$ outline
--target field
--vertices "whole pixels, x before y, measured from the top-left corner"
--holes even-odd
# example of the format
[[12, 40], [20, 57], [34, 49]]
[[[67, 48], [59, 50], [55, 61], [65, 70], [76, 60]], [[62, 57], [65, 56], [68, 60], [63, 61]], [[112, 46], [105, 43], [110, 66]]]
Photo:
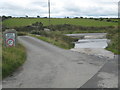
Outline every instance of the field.
[[[78, 18], [80, 19], [66, 18], [60, 18], [62, 19], [58, 18], [51, 18], [51, 24], [54, 25], [65, 24], [69, 24], [83, 26], [94, 26], [98, 27], [107, 26], [115, 26], [119, 23], [111, 22], [103, 21], [91, 19], [82, 19]], [[48, 26], [49, 25], [49, 21], [48, 20], [50, 19], [46, 18], [10, 18], [12, 19], [8, 19], [3, 22], [3, 25], [6, 25], [4, 26], [12, 28], [17, 27], [30, 25], [36, 22], [42, 22], [44, 26]]]
[[[54, 27], [56, 29], [54, 30], [58, 30], [54, 32], [56, 32], [60, 34], [73, 33], [93, 33], [97, 32], [95, 33], [105, 32], [109, 34], [110, 31], [116, 32], [114, 31], [117, 30], [118, 23], [115, 21], [118, 21], [118, 19], [105, 19], [101, 20], [99, 17], [99, 19], [95, 19], [75, 18], [77, 19], [73, 18], [51, 18], [50, 21], [51, 19], [51, 24], [54, 25], [60, 25], [58, 26], [53, 26], [52, 31]], [[48, 26], [49, 24], [49, 19], [47, 18], [10, 18], [12, 19], [8, 19], [3, 21], [3, 25], [9, 28], [14, 28], [19, 27], [21, 32], [21, 30], [25, 31], [26, 31], [26, 28], [23, 30], [24, 29], [20, 27], [25, 26], [32, 25], [34, 23], [38, 22], [42, 22], [44, 26]], [[115, 44], [113, 45], [109, 45], [110, 49], [109, 47], [108, 49], [114, 52], [116, 52], [117, 49], [113, 47], [117, 46], [116, 47], [118, 46]], [[52, 41], [55, 41], [51, 39], [53, 38], [49, 39], [44, 37], [44, 39], [42, 36], [42, 40], [43, 38], [44, 40], [55, 44], [56, 43]], [[118, 42], [115, 40], [118, 39], [115, 37], [113, 38], [116, 38], [117, 39], [113, 40], [112, 38], [114, 37], [111, 37], [112, 41], [112, 43], [115, 42], [114, 43]], [[80, 29], [77, 28], [77, 26], [83, 26], [81, 27], [84, 29], [82, 29], [79, 27]], [[63, 24], [70, 24], [70, 26], [66, 26]], [[114, 28], [110, 28], [112, 27], [111, 26], [116, 26]], [[71, 26], [71, 25], [75, 25], [75, 26]], [[111, 27], [107, 27], [108, 26], [110, 26]], [[74, 29], [71, 28], [75, 27], [74, 28]], [[112, 36], [114, 35], [114, 32], [113, 34]], [[29, 31], [30, 33], [30, 28]], [[60, 43], [59, 45], [61, 46]], [[36, 30], [35, 28], [34, 30]], [[62, 26], [63, 25], [65, 26]], [[103, 27], [105, 28], [102, 28]], [[116, 34], [115, 35], [116, 37]]]

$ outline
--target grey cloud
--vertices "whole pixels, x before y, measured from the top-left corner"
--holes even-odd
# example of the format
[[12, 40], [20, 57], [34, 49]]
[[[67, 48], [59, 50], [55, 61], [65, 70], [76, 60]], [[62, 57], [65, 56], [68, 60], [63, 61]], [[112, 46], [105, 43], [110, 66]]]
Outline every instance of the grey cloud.
[[70, 7], [69, 3], [67, 6], [64, 6], [66, 12], [68, 13], [72, 13], [73, 16], [76, 16], [74, 15], [79, 16], [117, 16], [117, 13], [115, 9], [114, 11], [108, 8], [107, 7], [107, 6], [102, 5], [104, 6], [96, 6], [92, 5], [94, 6], [91, 5], [90, 7], [83, 7], [81, 6], [79, 7], [75, 5], [74, 4]]
[[30, 4], [39, 6], [43, 7], [47, 7], [49, 5], [45, 2], [35, 1], [37, 2], [33, 2]]
[[[31, 8], [31, 7], [30, 8], [25, 8], [25, 7], [17, 6], [17, 5], [9, 4], [9, 3], [5, 3], [5, 5], [2, 5], [0, 6], [0, 10], [1, 12], [4, 15], [4, 14], [7, 14], [7, 15], [13, 15], [13, 16], [16, 16], [17, 15], [17, 16], [25, 15], [28, 14], [28, 15], [41, 15], [41, 14], [46, 14], [46, 11], [43, 10], [41, 9], [35, 9], [35, 8]], [[29, 6], [28, 7], [29, 7]]]

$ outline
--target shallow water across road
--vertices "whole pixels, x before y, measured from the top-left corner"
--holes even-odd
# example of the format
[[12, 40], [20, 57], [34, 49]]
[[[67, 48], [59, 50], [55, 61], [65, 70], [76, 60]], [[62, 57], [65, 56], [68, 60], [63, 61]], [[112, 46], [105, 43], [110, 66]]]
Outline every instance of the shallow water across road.
[[81, 38], [76, 42], [75, 43], [75, 47], [73, 48], [105, 48], [109, 45], [107, 44], [109, 40], [106, 39], [106, 34], [108, 33], [81, 33], [79, 34], [68, 34], [66, 35], [72, 37]]
[[76, 34], [69, 35], [70, 36], [72, 36], [73, 38], [73, 35], [75, 36], [74, 37], [80, 37], [78, 36], [80, 35], [84, 35], [84, 38], [83, 39], [79, 39], [76, 43], [75, 41], [75, 47], [72, 49], [71, 50], [83, 53], [90, 55], [95, 55], [100, 57], [103, 56], [101, 57], [106, 57], [113, 58], [114, 56], [114, 54], [112, 52], [108, 51], [105, 49], [108, 45], [108, 43], [111, 41], [106, 38], [106, 33], [83, 33], [81, 34], [77, 34], [75, 35]]
[[77, 40], [79, 41], [75, 43], [75, 47], [73, 48], [106, 48], [108, 44], [107, 43], [107, 39], [79, 39], [81, 40]]

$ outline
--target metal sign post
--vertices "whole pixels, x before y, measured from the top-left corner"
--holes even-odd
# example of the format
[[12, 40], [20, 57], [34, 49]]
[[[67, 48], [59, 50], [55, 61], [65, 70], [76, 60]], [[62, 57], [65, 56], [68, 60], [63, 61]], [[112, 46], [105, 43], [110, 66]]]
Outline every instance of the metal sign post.
[[16, 30], [13, 29], [10, 29], [6, 30], [3, 34], [4, 41], [4, 45], [8, 47], [16, 46], [17, 42], [17, 34]]

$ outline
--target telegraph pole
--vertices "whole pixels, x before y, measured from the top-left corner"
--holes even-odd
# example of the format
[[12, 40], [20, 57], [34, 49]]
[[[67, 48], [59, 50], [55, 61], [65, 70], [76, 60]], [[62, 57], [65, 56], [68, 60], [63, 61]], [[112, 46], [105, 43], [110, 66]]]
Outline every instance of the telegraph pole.
[[49, 18], [49, 27], [50, 25], [50, 0], [48, 0], [48, 6]]

